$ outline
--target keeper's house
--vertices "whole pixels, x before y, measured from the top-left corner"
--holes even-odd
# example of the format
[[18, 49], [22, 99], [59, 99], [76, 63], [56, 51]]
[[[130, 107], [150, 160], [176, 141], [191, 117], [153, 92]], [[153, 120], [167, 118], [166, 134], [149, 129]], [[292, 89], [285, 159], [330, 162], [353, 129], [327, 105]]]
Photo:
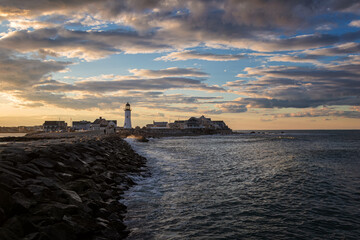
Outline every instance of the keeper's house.
[[90, 124], [90, 130], [104, 130], [109, 127], [116, 128], [117, 126], [117, 120], [107, 120], [101, 117], [100, 117], [94, 121], [94, 122]]

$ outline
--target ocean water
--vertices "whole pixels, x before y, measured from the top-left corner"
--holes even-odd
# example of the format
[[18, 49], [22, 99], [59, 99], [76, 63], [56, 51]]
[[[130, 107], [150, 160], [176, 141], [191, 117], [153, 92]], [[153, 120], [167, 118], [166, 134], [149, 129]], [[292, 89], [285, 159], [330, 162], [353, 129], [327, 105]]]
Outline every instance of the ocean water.
[[5, 137], [21, 137], [26, 135], [28, 133], [0, 133], [0, 138]]
[[147, 158], [150, 176], [135, 179], [138, 184], [127, 192], [123, 201], [128, 207], [126, 223], [131, 233], [128, 239], [281, 239], [360, 239], [360, 131], [285, 131], [285, 133], [268, 131], [259, 133], [250, 134], [186, 137], [151, 139], [147, 144], [128, 140], [138, 153]]

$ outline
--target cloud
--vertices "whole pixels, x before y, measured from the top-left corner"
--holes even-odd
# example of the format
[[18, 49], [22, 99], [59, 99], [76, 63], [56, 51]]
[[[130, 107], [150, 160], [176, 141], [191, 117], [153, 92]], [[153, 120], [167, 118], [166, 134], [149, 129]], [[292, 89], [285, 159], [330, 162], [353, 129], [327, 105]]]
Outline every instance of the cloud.
[[0, 72], [1, 90], [19, 89], [23, 89], [31, 86], [40, 82], [53, 73], [63, 70], [71, 63], [68, 62], [48, 61], [44, 61], [33, 59], [29, 59], [25, 57], [18, 56], [8, 50], [0, 49]]
[[242, 103], [239, 101], [232, 101], [225, 103], [216, 105], [216, 107], [218, 107], [222, 113], [242, 113], [247, 112], [248, 108], [247, 110], [246, 104]]
[[[243, 79], [228, 83], [223, 86], [229, 87], [235, 93], [246, 96], [230, 103], [243, 106], [244, 104], [248, 108], [305, 108], [310, 107], [343, 105], [356, 106], [360, 105], [360, 60], [349, 59], [345, 61], [328, 64], [319, 67], [277, 66], [246, 68], [244, 70], [247, 74], [248, 79]], [[243, 77], [242, 73], [239, 77]]]
[[278, 62], [303, 63], [308, 63], [316, 65], [321, 63], [313, 57], [311, 57], [307, 56], [303, 57], [287, 55], [274, 55], [276, 56], [269, 57], [268, 60], [274, 62]]
[[314, 58], [316, 57], [331, 56], [345, 55], [352, 54], [359, 54], [360, 52], [360, 43], [354, 42], [347, 42], [349, 43], [340, 44], [330, 47], [317, 49], [311, 50], [307, 50], [303, 51], [303, 53], [308, 55], [306, 56]]
[[195, 51], [185, 50], [187, 51], [177, 52], [173, 52], [161, 57], [154, 59], [157, 61], [161, 61], [159, 60], [166, 61], [181, 61], [195, 59], [209, 61], [235, 61], [241, 59], [245, 57], [244, 55], [234, 54], [220, 54], [206, 53], [202, 53]]
[[138, 33], [130, 31], [126, 32], [119, 30], [105, 31], [107, 32], [97, 31], [76, 31], [59, 28], [48, 28], [44, 29], [38, 29], [33, 31], [23, 30], [8, 33], [0, 39], [0, 43], [3, 48], [14, 50], [24, 53], [38, 51], [45, 51], [56, 52], [57, 55], [64, 56], [70, 58], [78, 58], [90, 61], [106, 57], [112, 54], [119, 53], [122, 51], [129, 53], [142, 53], [168, 49], [171, 47], [165, 44], [157, 43], [155, 41], [151, 41], [152, 37], [144, 36], [140, 36]]
[[[206, 97], [188, 96], [181, 94], [164, 94], [164, 91], [174, 89], [185, 89], [198, 90], [210, 92], [224, 92], [225, 89], [216, 85], [210, 86], [204, 83], [204, 79], [184, 77], [162, 77], [165, 76], [174, 76], [181, 75], [199, 77], [208, 75], [196, 68], [170, 68], [157, 70], [138, 69], [132, 70], [133, 76], [103, 75], [75, 81], [74, 83], [69, 83], [51, 79], [42, 77], [42, 74], [36, 77], [35, 81], [28, 83], [27, 88], [24, 88], [24, 83], [20, 82], [11, 89], [16, 90], [12, 95], [22, 103], [15, 102], [20, 106], [35, 107], [51, 105], [61, 108], [78, 109], [116, 109], [122, 106], [124, 102], [129, 102], [136, 103], [140, 106], [146, 108], [156, 108], [160, 110], [177, 111], [195, 111], [198, 109], [195, 105], [207, 104], [205, 101], [221, 99], [220, 97]], [[146, 78], [151, 76], [158, 76], [158, 78]], [[43, 64], [39, 60], [35, 63]], [[185, 105], [193, 105], [184, 108]]]
[[350, 22], [349, 25], [349, 26], [356, 27], [360, 27], [360, 20], [354, 20]]
[[209, 75], [206, 73], [199, 70], [201, 69], [193, 68], [183, 68], [173, 67], [171, 68], [164, 69], [158, 70], [138, 69], [132, 69], [128, 71], [133, 74], [134, 74], [134, 76], [146, 78], [161, 77], [173, 77], [177, 76], [190, 77], [206, 77]]
[[92, 96], [84, 96], [80, 98], [69, 97], [64, 94], [60, 93], [54, 93], [38, 91], [34, 91], [30, 92], [25, 92], [17, 93], [15, 96], [26, 101], [30, 101], [34, 103], [38, 103], [43, 104], [50, 105], [58, 107], [78, 110], [93, 109], [111, 109], [120, 108], [124, 102], [129, 101], [134, 99], [130, 97], [126, 97], [104, 96], [100, 97]]
[[[26, 91], [15, 93], [17, 98], [30, 103], [24, 103], [29, 104], [33, 107], [45, 105], [49, 105], [61, 108], [80, 110], [89, 110], [93, 109], [112, 110], [121, 108], [125, 102], [130, 102], [138, 107], [141, 107], [151, 109], [156, 109], [156, 111], [165, 110], [163, 111], [192, 112], [197, 111], [199, 105], [205, 100], [213, 99], [214, 100], [219, 98], [215, 97], [206, 97], [186, 96], [181, 94], [165, 95], [150, 95], [146, 93], [139, 93], [135, 95], [125, 94], [123, 96], [101, 95], [87, 95], [77, 96], [67, 95], [63, 93], [54, 93], [42, 91]], [[24, 107], [24, 104], [20, 105]]]
[[45, 105], [41, 103], [24, 103], [26, 104], [21, 104], [19, 105], [27, 108], [32, 108], [41, 107]]
[[315, 109], [293, 113], [278, 114], [274, 114], [273, 117], [276, 118], [289, 118], [296, 117], [294, 118], [313, 117], [332, 117], [353, 118], [360, 118], [360, 112], [358, 111], [352, 111], [346, 110], [340, 111], [342, 110], [337, 110], [326, 108], [322, 108], [324, 109]]
[[[0, 42], [2, 46], [22, 52], [36, 51], [41, 50], [56, 52], [61, 56], [93, 60], [122, 52], [129, 53], [141, 53], [165, 51], [199, 46], [244, 48], [260, 51], [293, 50], [302, 50], [310, 48], [322, 47], [342, 42], [355, 41], [360, 38], [360, 32], [351, 32], [343, 34], [327, 34], [317, 33], [299, 36], [294, 36], [297, 30], [335, 24], [328, 18], [317, 18], [319, 14], [335, 15], [358, 6], [357, 2], [348, 2], [339, 5], [337, 1], [313, 0], [300, 2], [276, 0], [270, 2], [260, 0], [252, 1], [248, 0], [242, 1], [231, 0], [223, 1], [173, 1], [169, 0], [159, 1], [145, 1], [141, 0], [125, 1], [110, 0], [106, 1], [82, 0], [73, 2], [56, 0], [52, 1], [25, 2], [17, 0], [11, 1], [1, 1], [0, 7], [3, 11], [3, 17], [10, 21], [10, 25], [18, 29], [28, 29], [8, 33]], [[242, 55], [224, 55], [191, 51], [178, 51], [162, 57], [157, 60], [174, 60], [197, 59], [212, 61], [223, 61], [238, 60]], [[73, 28], [77, 25], [89, 27], [82, 30]], [[108, 29], [108, 23], [117, 26]]]
[[[360, 49], [358, 29], [348, 28], [338, 31], [337, 18], [346, 18], [350, 27], [358, 27], [359, 2], [351, 0], [338, 1], [318, 0], [297, 1], [231, 0], [218, 1], [192, 0], [183, 1], [109, 0], [105, 1], [85, 0], [72, 1], [56, 0], [51, 1], [43, 0], [35, 1], [3, 0], [0, 4], [0, 21], [4, 19], [0, 42], [0, 77], [3, 89], [19, 91], [17, 96], [31, 102], [26, 104], [50, 104], [60, 107], [80, 109], [85, 108], [117, 108], [119, 103], [129, 99], [118, 95], [125, 93], [133, 93], [131, 100], [140, 103], [146, 99], [159, 108], [176, 110], [176, 100], [189, 105], [206, 101], [197, 97], [164, 95], [165, 90], [178, 89], [200, 90], [210, 92], [226, 92], [226, 88], [243, 97], [232, 101], [213, 102], [219, 109], [209, 110], [215, 112], [244, 112], [252, 108], [301, 108], [328, 105], [338, 105], [359, 106]], [[132, 76], [100, 76], [84, 79], [77, 79], [72, 83], [52, 80], [52, 73], [64, 70], [70, 63], [63, 60], [76, 61], [80, 60], [93, 61], [116, 54], [153, 53], [166, 52], [167, 54], [156, 59], [166, 61], [202, 60], [207, 61], [237, 61], [245, 56], [262, 58], [268, 66], [246, 68], [238, 75], [240, 79], [221, 86], [205, 84], [204, 80], [209, 76], [199, 68], [169, 68], [157, 70], [131, 69]], [[214, 54], [212, 48], [226, 48], [243, 54]], [[283, 62], [285, 66], [273, 66], [275, 62]], [[24, 88], [35, 91], [25, 93]], [[191, 106], [190, 110], [197, 111], [196, 107]], [[328, 32], [330, 26], [335, 30]], [[306, 63], [314, 64], [308, 68]], [[195, 48], [204, 50], [186, 50]], [[164, 104], [157, 101], [169, 101]], [[278, 51], [282, 53], [271, 54]]]
[[142, 90], [146, 91], [155, 90], [180, 89], [188, 89], [208, 91], [215, 91], [224, 92], [225, 90], [217, 85], [209, 86], [203, 83], [199, 80], [195, 79], [177, 77], [170, 78], [169, 76], [164, 78], [144, 79], [140, 79], [103, 81], [78, 81], [73, 84], [68, 84], [59, 82], [55, 83], [45, 84], [41, 84], [35, 88], [39, 90], [54, 91], [83, 91], [91, 93], [102, 92], [112, 92], [128, 90]]
[[[95, 77], [92, 77], [71, 83], [67, 83], [55, 80], [43, 82], [35, 86], [35, 89], [43, 91], [64, 92], [73, 92], [102, 93], [122, 91], [132, 91], [133, 93], [137, 91], [151, 91], [158, 90], [162, 91], [172, 89], [186, 89], [199, 90], [213, 92], [225, 92], [226, 90], [220, 86], [214, 85], [210, 86], [203, 82], [205, 80], [199, 77], [209, 76], [205, 73], [196, 68], [168, 68], [166, 69], [155, 70], [143, 69], [132, 69], [128, 71], [134, 75], [132, 76], [103, 75]], [[189, 77], [197, 77], [195, 79]]]

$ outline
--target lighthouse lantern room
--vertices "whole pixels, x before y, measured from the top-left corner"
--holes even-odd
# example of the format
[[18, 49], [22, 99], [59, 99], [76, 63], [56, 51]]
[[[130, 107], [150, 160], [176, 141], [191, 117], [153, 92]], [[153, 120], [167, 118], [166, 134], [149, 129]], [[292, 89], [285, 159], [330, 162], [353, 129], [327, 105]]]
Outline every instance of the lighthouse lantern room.
[[124, 128], [126, 129], [130, 129], [132, 128], [131, 123], [131, 110], [130, 105], [128, 102], [125, 106], [124, 112], [125, 110], [125, 115]]

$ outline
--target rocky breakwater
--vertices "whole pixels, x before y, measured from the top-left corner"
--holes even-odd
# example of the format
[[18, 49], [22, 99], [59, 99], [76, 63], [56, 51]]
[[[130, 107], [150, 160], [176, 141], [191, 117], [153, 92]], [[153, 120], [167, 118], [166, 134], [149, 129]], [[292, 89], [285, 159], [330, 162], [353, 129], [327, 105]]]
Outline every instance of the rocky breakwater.
[[124, 191], [134, 184], [129, 175], [145, 173], [145, 159], [134, 152], [126, 142], [117, 136], [65, 139], [41, 140], [30, 142], [16, 142], [0, 145], [0, 239], [55, 240], [88, 239], [121, 239], [126, 237], [128, 233], [122, 219], [127, 207], [119, 202]]

